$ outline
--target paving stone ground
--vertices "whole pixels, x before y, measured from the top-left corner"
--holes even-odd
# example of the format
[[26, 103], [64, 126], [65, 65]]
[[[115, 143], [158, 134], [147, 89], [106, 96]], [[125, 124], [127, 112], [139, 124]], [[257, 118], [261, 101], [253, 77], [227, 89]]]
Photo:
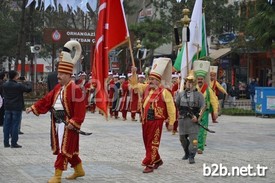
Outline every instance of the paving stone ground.
[[[91, 131], [94, 133], [90, 136], [81, 136], [80, 141], [80, 156], [83, 161], [83, 165], [87, 175], [74, 181], [65, 180], [65, 176], [72, 173], [73, 169], [69, 168], [63, 174], [62, 183], [74, 182], [89, 183], [93, 182], [98, 183], [145, 183], [149, 182], [166, 183], [180, 183], [189, 181], [198, 183], [203, 182], [223, 182], [227, 183], [236, 182], [245, 183], [249, 182], [270, 183], [275, 182], [275, 119], [257, 117], [253, 116], [249, 117], [244, 117], [220, 116], [218, 124], [210, 123], [209, 127], [217, 133], [207, 135], [207, 144], [204, 154], [195, 156], [196, 163], [192, 165], [188, 164], [188, 161], [181, 160], [183, 152], [178, 139], [178, 134], [173, 135], [164, 128], [160, 148], [160, 154], [164, 162], [163, 166], [149, 174], [142, 173], [143, 167], [140, 165], [145, 153], [141, 133], [141, 126], [140, 122], [124, 121], [120, 119], [111, 119], [107, 121], [100, 115], [96, 113], [95, 114], [87, 113], [85, 121], [82, 127], [82, 131]], [[27, 115], [23, 113], [22, 130], [24, 134], [20, 135], [19, 144], [24, 147], [21, 149], [3, 148], [3, 134], [0, 135], [0, 139], [1, 143], [0, 148], [0, 183], [46, 183], [49, 178], [53, 175], [55, 156], [52, 155], [50, 148], [50, 137], [49, 133], [50, 129], [49, 114], [38, 117], [32, 114]], [[210, 167], [214, 170], [216, 165], [221, 165], [231, 170], [231, 167], [239, 167], [244, 169], [250, 165], [256, 174], [256, 165], [268, 168], [264, 176], [218, 176], [216, 177], [203, 175], [203, 168], [204, 164]]]

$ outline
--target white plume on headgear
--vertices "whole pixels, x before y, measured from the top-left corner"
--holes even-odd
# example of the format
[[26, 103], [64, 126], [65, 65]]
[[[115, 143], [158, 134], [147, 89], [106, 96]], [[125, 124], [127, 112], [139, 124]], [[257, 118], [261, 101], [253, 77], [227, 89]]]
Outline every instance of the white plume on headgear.
[[[79, 42], [74, 40], [70, 40], [72, 41], [69, 41], [64, 45], [63, 50], [60, 54], [59, 59], [58, 72], [64, 72], [62, 73], [72, 74], [73, 72], [73, 68], [74, 66], [80, 58], [81, 56], [82, 50], [81, 46]], [[73, 49], [74, 47], [75, 49], [75, 53], [73, 58], [72, 59], [71, 53]]]
[[76, 51], [75, 52], [74, 58], [73, 58], [71, 62], [75, 65], [81, 56], [82, 50], [82, 48], [79, 42], [74, 40], [70, 40], [72, 41], [69, 41], [63, 46], [69, 49], [71, 51], [72, 51], [74, 47]]

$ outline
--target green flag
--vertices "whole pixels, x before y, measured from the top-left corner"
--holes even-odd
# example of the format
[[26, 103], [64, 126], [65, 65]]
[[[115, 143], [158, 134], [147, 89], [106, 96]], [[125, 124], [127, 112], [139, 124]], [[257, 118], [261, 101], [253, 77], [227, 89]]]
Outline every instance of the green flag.
[[180, 71], [181, 67], [181, 62], [184, 48], [180, 48], [182, 49], [178, 52], [177, 57], [174, 64], [174, 68], [178, 71]]
[[206, 30], [205, 17], [205, 13], [203, 13], [202, 16], [202, 46], [199, 54], [199, 58], [202, 58], [208, 56], [208, 52], [207, 41]]

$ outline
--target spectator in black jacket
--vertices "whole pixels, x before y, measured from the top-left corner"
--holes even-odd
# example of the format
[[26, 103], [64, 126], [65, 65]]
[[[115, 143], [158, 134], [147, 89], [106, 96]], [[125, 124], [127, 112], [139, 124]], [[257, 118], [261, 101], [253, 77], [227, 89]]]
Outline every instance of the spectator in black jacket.
[[229, 99], [230, 97], [229, 102], [229, 106], [230, 108], [232, 103], [235, 108], [236, 104], [236, 97], [238, 96], [238, 92], [234, 85], [232, 85], [231, 89], [229, 91]]
[[250, 95], [251, 105], [253, 112], [255, 109], [255, 103], [254, 99], [255, 95], [255, 87], [259, 86], [258, 85], [258, 84], [254, 78], [253, 77], [249, 85], [249, 91]]
[[[3, 95], [5, 99], [4, 101], [5, 113], [4, 124], [3, 128], [4, 136], [4, 147], [21, 148], [22, 146], [17, 143], [18, 141], [19, 125], [21, 120], [22, 114], [22, 109], [24, 108], [23, 103], [23, 93], [26, 92], [30, 92], [32, 91], [32, 87], [31, 83], [27, 82], [19, 83], [17, 81], [19, 78], [19, 73], [13, 70], [8, 73], [9, 80], [3, 84]], [[11, 146], [9, 142], [9, 137], [11, 133]]]
[[60, 62], [56, 62], [55, 65], [55, 71], [49, 73], [48, 76], [47, 81], [48, 91], [50, 91], [58, 84], [57, 73], [58, 63]]
[[3, 85], [6, 80], [6, 72], [1, 72], [0, 75], [0, 126], [3, 126], [4, 120], [4, 115], [5, 109], [4, 111], [4, 106], [3, 101], [4, 103], [3, 99], [4, 101], [2, 89]]

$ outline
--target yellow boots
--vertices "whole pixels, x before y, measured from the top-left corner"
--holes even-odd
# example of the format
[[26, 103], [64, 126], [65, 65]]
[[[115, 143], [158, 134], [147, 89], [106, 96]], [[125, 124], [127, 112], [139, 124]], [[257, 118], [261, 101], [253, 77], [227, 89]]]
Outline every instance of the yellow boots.
[[85, 171], [83, 170], [82, 163], [79, 163], [78, 165], [74, 167], [74, 173], [70, 176], [66, 177], [66, 179], [73, 180], [71, 179], [76, 179], [77, 177], [81, 177], [85, 175]]
[[[71, 176], [67, 177], [65, 178], [67, 179], [71, 179], [69, 180], [76, 179], [77, 177], [81, 177], [85, 175], [85, 173], [82, 166], [82, 163], [79, 163], [78, 165], [74, 167], [74, 172]], [[53, 177], [51, 177], [48, 181], [48, 183], [61, 183], [61, 179], [62, 173], [63, 171], [59, 169], [55, 169], [55, 173]]]
[[62, 170], [56, 169], [55, 172], [54, 176], [49, 179], [48, 183], [61, 183]]

